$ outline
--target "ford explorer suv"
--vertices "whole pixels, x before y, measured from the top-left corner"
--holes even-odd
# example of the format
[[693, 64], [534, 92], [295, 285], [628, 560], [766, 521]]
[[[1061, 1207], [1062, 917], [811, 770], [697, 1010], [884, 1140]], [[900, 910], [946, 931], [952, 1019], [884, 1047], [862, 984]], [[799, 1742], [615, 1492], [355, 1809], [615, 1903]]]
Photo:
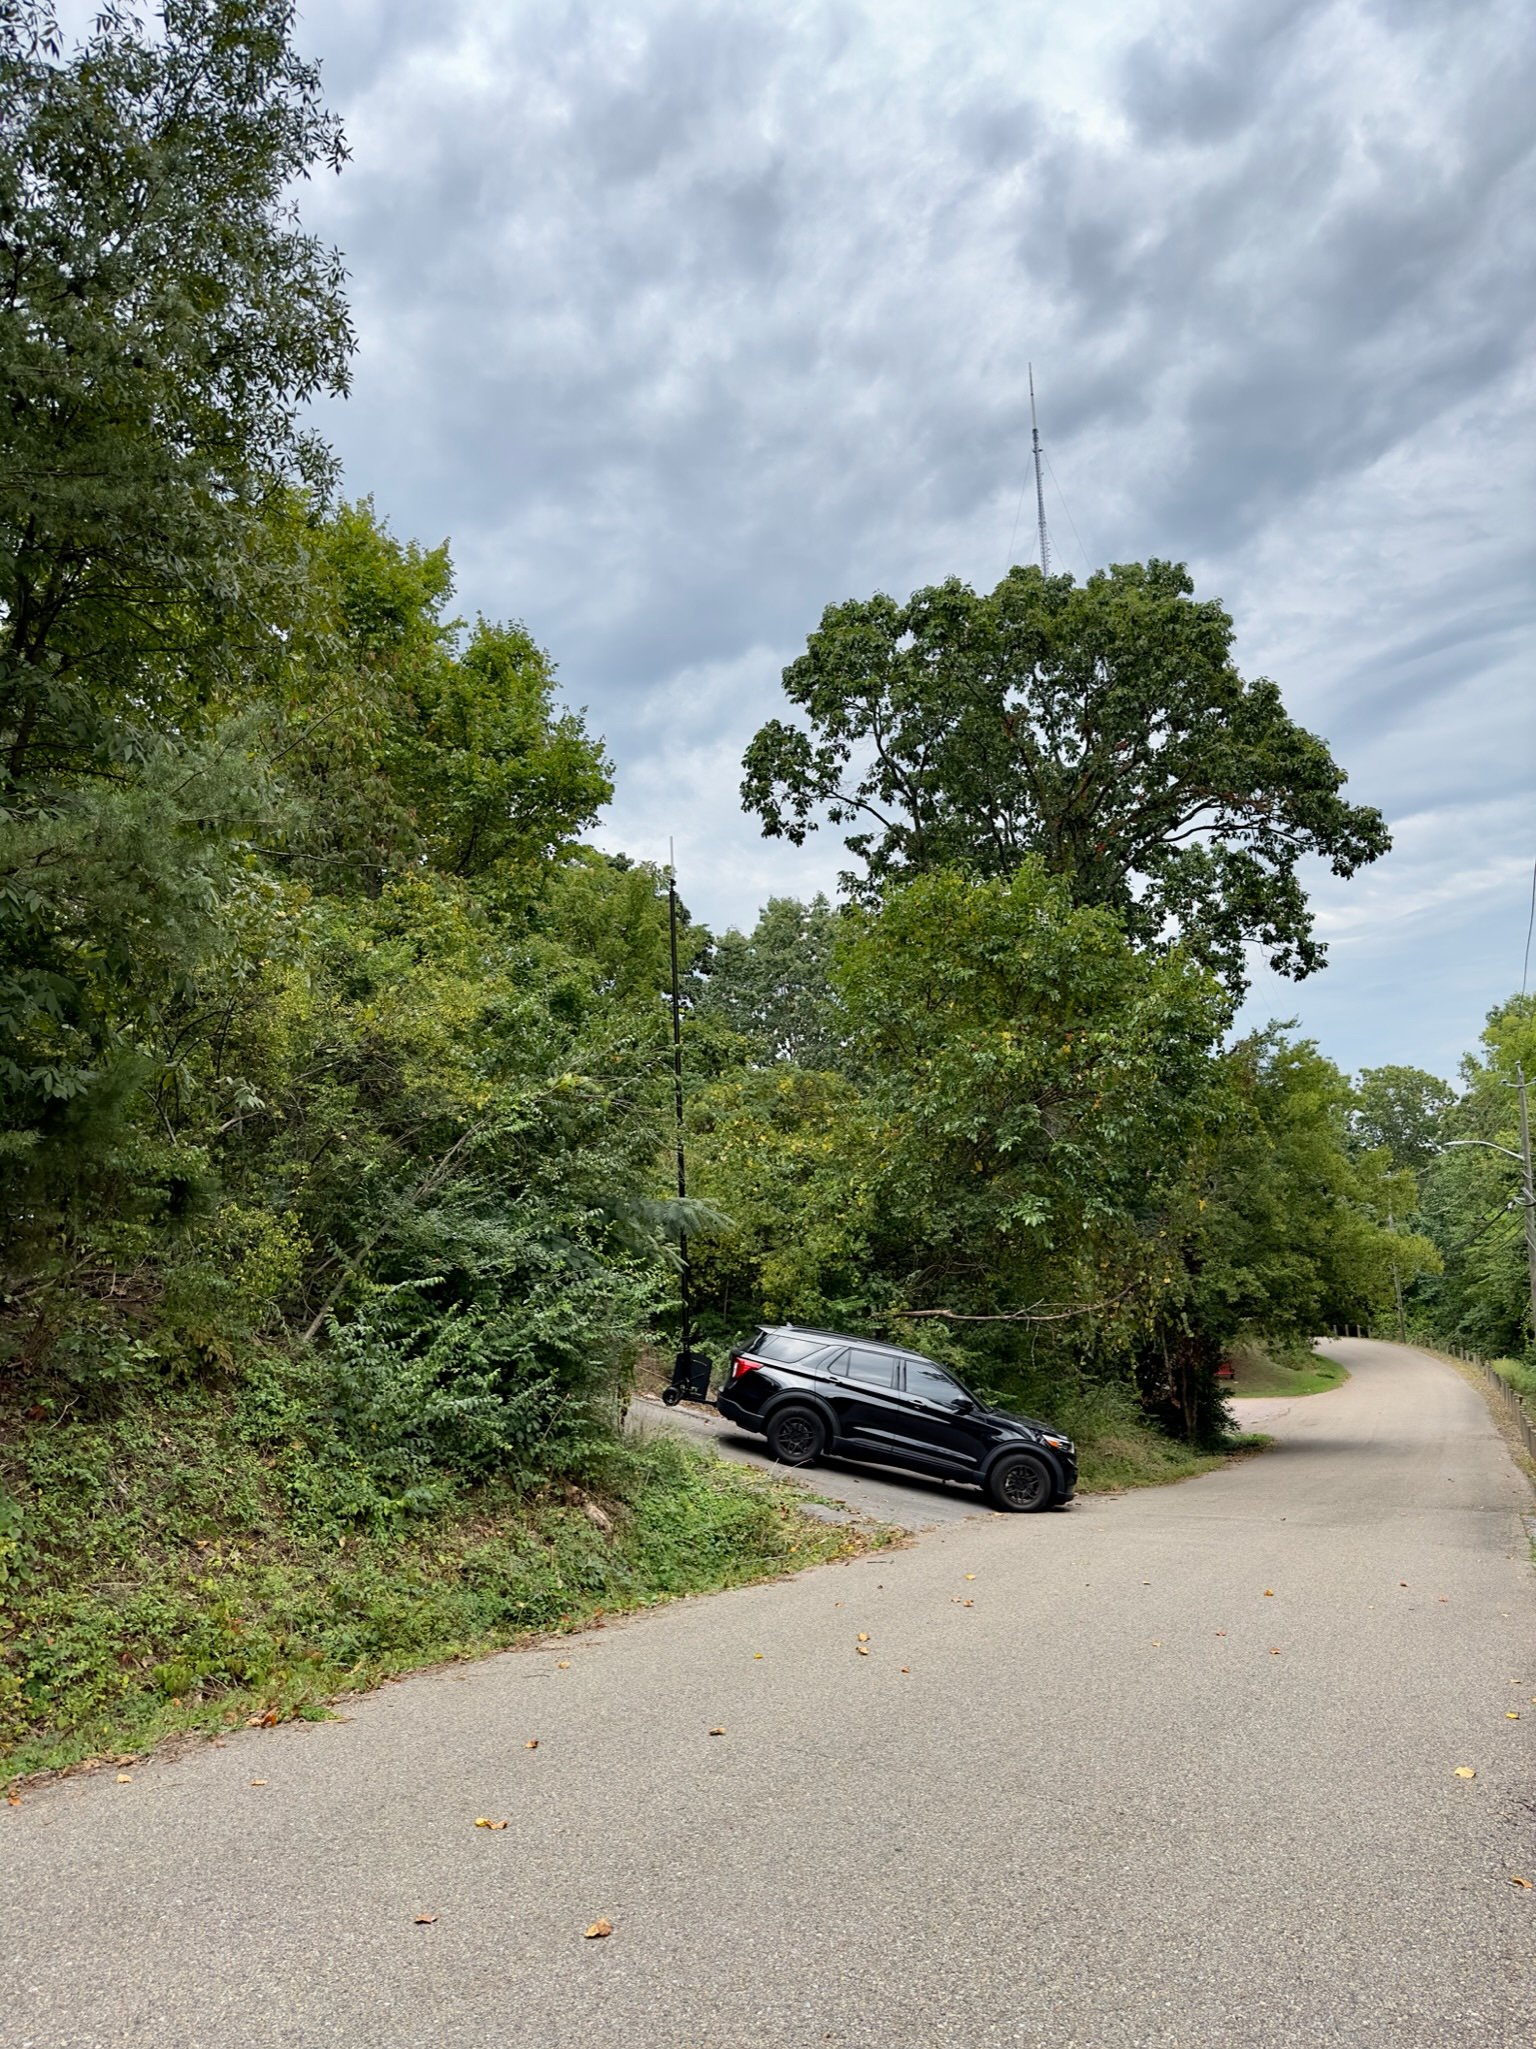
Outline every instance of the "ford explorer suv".
[[840, 1333], [785, 1325], [760, 1328], [749, 1344], [731, 1352], [728, 1376], [715, 1405], [733, 1423], [764, 1435], [773, 1458], [787, 1466], [807, 1466], [826, 1455], [876, 1462], [976, 1485], [999, 1511], [1032, 1512], [1063, 1505], [1072, 1497], [1077, 1481], [1075, 1446], [1069, 1438], [1036, 1420], [985, 1407], [945, 1368], [906, 1349]]

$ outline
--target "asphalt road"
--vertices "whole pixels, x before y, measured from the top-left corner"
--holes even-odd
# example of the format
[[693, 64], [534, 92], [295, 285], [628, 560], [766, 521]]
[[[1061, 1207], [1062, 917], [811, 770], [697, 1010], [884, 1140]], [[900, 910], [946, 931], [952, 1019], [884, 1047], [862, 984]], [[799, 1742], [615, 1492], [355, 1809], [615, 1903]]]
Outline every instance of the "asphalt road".
[[2, 2042], [45, 2049], [243, 2049], [346, 2043], [349, 2049], [630, 2049], [880, 2049], [1353, 2044], [1402, 2049], [1536, 2044], [1536, 1889], [1536, 1775], [1536, 1584], [1521, 1518], [1532, 1499], [1471, 1388], [1426, 1355], [1356, 1341], [1335, 1347], [1354, 1375], [1341, 1390], [1270, 1410], [1278, 1449], [1180, 1487], [1081, 1502], [1066, 1515], [962, 1520], [872, 1559], [657, 1612], [633, 1624], [386, 1687], [339, 1725], [292, 1724], [133, 1771], [65, 1781], [0, 1814]]

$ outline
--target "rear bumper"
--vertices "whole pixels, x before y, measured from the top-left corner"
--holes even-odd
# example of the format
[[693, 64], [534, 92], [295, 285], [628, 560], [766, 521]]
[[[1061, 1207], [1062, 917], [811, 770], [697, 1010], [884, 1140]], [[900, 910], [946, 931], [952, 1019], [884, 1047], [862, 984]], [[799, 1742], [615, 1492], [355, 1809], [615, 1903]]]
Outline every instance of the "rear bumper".
[[716, 1398], [715, 1405], [719, 1412], [730, 1420], [750, 1430], [761, 1431], [764, 1425], [759, 1414], [734, 1398], [727, 1387]]

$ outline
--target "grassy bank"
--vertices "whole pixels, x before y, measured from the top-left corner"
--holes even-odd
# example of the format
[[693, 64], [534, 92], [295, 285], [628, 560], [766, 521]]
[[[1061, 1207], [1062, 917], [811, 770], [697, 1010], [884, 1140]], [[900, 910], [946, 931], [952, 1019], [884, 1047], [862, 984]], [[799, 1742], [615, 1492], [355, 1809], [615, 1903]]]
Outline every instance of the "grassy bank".
[[1122, 1385], [1085, 1382], [1077, 1388], [1018, 1387], [998, 1396], [1003, 1405], [1019, 1413], [1041, 1416], [1074, 1439], [1077, 1449], [1080, 1493], [1101, 1493], [1174, 1483], [1217, 1469], [1233, 1454], [1260, 1450], [1270, 1441], [1261, 1435], [1232, 1434], [1217, 1447], [1199, 1449], [1171, 1438], [1148, 1422], [1131, 1393]]
[[489, 1652], [535, 1634], [579, 1628], [597, 1618], [793, 1570], [865, 1547], [869, 1536], [807, 1518], [790, 1489], [667, 1440], [612, 1449], [583, 1492], [561, 1487], [530, 1494], [484, 1484], [431, 1515], [388, 1529], [347, 1532], [302, 1514], [268, 1450], [248, 1442], [236, 1401], [189, 1393], [122, 1406], [109, 1420], [30, 1419], [9, 1431], [0, 1459], [0, 1778], [145, 1747], [178, 1730], [216, 1730], [258, 1716], [324, 1715], [326, 1698], [426, 1664]]
[[1338, 1362], [1313, 1352], [1301, 1352], [1293, 1356], [1275, 1354], [1258, 1347], [1239, 1347], [1231, 1354], [1235, 1377], [1224, 1385], [1226, 1393], [1235, 1398], [1309, 1395], [1332, 1390], [1348, 1378], [1347, 1370]]

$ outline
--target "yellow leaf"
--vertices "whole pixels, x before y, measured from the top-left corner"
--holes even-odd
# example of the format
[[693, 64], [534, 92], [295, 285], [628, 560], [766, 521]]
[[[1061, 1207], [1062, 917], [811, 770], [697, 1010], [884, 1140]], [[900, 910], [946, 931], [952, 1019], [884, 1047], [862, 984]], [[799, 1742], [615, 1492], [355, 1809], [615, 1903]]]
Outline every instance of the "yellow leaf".
[[494, 1831], [505, 1830], [509, 1824], [503, 1819], [499, 1820], [482, 1817], [475, 1818], [474, 1826]]
[[557, 1669], [562, 1670], [570, 1669], [570, 1661], [567, 1660], [557, 1661]]
[[858, 1643], [868, 1643], [870, 1639], [869, 1633], [861, 1632], [857, 1636]]
[[263, 1778], [253, 1778], [249, 1783], [251, 1787], [265, 1787], [269, 1782]]
[[438, 1918], [437, 1914], [423, 1913], [415, 1917], [415, 1925], [434, 1925]]
[[857, 1654], [862, 1656], [866, 1656], [870, 1655], [867, 1645], [861, 1644], [856, 1646]]
[[1511, 1884], [1521, 1889], [1532, 1890], [1532, 1881], [1522, 1876], [1512, 1875], [1510, 1879]]
[[598, 1939], [610, 1936], [613, 1931], [611, 1923], [605, 1919], [599, 1919], [584, 1931], [585, 1939]]
[[132, 1784], [131, 1774], [119, 1772], [117, 1776], [116, 1782], [120, 1784]]
[[964, 1576], [967, 1581], [973, 1581], [977, 1576], [973, 1573], [966, 1573]]
[[712, 1737], [722, 1737], [726, 1735], [727, 1731], [722, 1725], [709, 1729], [708, 1734]]
[[1476, 1777], [1476, 1769], [1468, 1766], [1455, 1767], [1455, 1777], [1470, 1780]]
[[1519, 1711], [1506, 1711], [1506, 1719], [1515, 1720], [1520, 1719]]

